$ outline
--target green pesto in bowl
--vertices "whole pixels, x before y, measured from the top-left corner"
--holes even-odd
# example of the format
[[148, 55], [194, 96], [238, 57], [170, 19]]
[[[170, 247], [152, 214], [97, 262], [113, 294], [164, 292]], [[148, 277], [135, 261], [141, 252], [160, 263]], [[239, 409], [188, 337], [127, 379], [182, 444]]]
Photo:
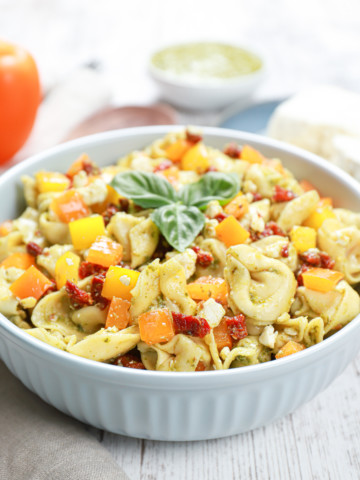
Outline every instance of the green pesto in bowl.
[[248, 75], [260, 70], [263, 65], [261, 59], [253, 53], [245, 49], [232, 45], [217, 43], [202, 42], [184, 44], [168, 47], [157, 52], [151, 57], [151, 62], [154, 67], [172, 76], [181, 77], [182, 80], [197, 81], [216, 81], [236, 79], [240, 77]]

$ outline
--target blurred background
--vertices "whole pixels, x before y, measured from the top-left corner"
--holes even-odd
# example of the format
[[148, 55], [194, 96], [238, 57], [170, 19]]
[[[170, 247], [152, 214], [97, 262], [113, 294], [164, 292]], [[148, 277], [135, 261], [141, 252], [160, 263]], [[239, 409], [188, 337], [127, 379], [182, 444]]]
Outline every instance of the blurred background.
[[[163, 0], [134, 0], [130, 1], [110, 0], [0, 0], [0, 36], [9, 41], [21, 44], [33, 54], [38, 66], [45, 97], [54, 89], [71, 81], [82, 66], [89, 65], [99, 73], [88, 91], [88, 82], [79, 78], [70, 96], [64, 98], [62, 90], [57, 103], [54, 99], [61, 131], [67, 114], [69, 123], [76, 122], [108, 102], [116, 106], [130, 105], [149, 105], [159, 100], [159, 92], [147, 72], [148, 61], [152, 52], [158, 48], [172, 43], [195, 40], [211, 40], [234, 43], [255, 48], [264, 56], [268, 69], [267, 77], [254, 96], [253, 102], [283, 98], [310, 84], [319, 83], [335, 84], [360, 93], [360, 0], [303, 0], [299, 2], [284, 0], [190, 0], [175, 1]], [[220, 120], [219, 112], [196, 113], [181, 111], [176, 121], [187, 123], [217, 125]], [[83, 103], [83, 111], [75, 115], [71, 106], [73, 101]], [[44, 147], [56, 142], [57, 136], [52, 132]]]

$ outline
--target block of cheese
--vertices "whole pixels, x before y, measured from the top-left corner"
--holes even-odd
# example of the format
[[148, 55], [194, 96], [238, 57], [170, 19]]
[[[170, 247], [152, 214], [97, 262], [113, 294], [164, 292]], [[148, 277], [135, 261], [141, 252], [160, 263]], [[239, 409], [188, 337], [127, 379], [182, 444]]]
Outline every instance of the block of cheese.
[[343, 135], [336, 135], [332, 141], [332, 155], [330, 159], [332, 162], [345, 170], [349, 173], [360, 182], [360, 138], [356, 138]]
[[334, 155], [334, 147], [333, 140], [336, 135], [344, 135], [360, 138], [360, 95], [335, 86], [319, 85], [300, 92], [277, 107], [269, 122], [268, 129], [268, 135], [272, 137], [298, 146], [331, 160]]

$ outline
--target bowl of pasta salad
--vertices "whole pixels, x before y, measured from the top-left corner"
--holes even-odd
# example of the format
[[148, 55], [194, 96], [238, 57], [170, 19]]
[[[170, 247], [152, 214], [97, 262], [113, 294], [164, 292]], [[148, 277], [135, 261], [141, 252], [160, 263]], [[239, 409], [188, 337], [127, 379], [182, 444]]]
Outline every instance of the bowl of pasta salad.
[[17, 165], [0, 178], [4, 201], [0, 211], [0, 356], [14, 374], [30, 389], [60, 410], [94, 426], [124, 435], [164, 440], [200, 440], [236, 434], [264, 425], [294, 410], [329, 385], [357, 353], [360, 324], [360, 194], [358, 185], [350, 176], [316, 156], [280, 142], [250, 134], [223, 129], [156, 126], [108, 132], [68, 142]]

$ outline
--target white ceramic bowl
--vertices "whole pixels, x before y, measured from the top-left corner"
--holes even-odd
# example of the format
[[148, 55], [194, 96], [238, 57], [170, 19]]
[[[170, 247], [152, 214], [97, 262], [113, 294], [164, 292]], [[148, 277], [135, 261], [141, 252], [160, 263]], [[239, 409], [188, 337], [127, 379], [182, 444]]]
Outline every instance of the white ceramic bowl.
[[[289, 413], [327, 387], [355, 356], [360, 346], [360, 315], [337, 333], [319, 344], [289, 357], [263, 364], [224, 371], [185, 373], [154, 372], [121, 368], [84, 359], [56, 349], [30, 336], [0, 315], [0, 355], [11, 371], [31, 390], [60, 410], [88, 424], [113, 432], [136, 437], [163, 440], [195, 440], [215, 438], [236, 434], [261, 426]], [[39, 169], [54, 169], [64, 171], [79, 154], [86, 152], [101, 165], [109, 164], [125, 153], [141, 148], [170, 131], [181, 127], [144, 127], [104, 133], [76, 140], [35, 156], [2, 175], [0, 185], [3, 200], [0, 212], [0, 220], [16, 217], [22, 205], [19, 183], [20, 174], [34, 174]], [[360, 195], [358, 183], [345, 173], [312, 154], [270, 139], [235, 131], [210, 128], [203, 128], [205, 143], [220, 148], [231, 141], [250, 144], [259, 149], [267, 156], [281, 158], [286, 166], [298, 177], [310, 179], [320, 189], [324, 196], [333, 196], [336, 205], [360, 211]]]
[[191, 110], [210, 110], [223, 108], [235, 102], [239, 109], [242, 104], [247, 104], [252, 95], [265, 77], [265, 59], [251, 49], [244, 49], [255, 55], [261, 60], [262, 64], [261, 68], [251, 73], [234, 78], [217, 80], [213, 81], [197, 80], [190, 81], [184, 77], [170, 73], [157, 67], [150, 61], [149, 68], [149, 73], [158, 86], [164, 99], [175, 106]]

